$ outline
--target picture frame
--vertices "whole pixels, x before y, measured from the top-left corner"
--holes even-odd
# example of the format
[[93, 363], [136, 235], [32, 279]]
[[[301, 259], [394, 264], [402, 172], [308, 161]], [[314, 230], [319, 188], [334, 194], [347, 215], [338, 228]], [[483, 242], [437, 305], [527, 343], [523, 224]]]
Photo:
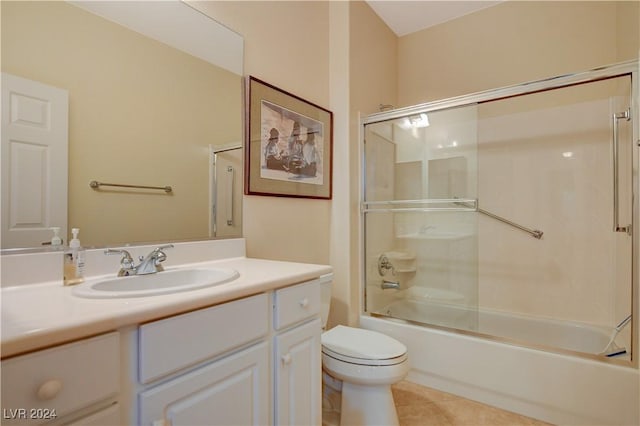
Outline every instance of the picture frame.
[[333, 112], [252, 76], [248, 76], [246, 80], [245, 95], [245, 195], [256, 195], [324, 199], [332, 199]]

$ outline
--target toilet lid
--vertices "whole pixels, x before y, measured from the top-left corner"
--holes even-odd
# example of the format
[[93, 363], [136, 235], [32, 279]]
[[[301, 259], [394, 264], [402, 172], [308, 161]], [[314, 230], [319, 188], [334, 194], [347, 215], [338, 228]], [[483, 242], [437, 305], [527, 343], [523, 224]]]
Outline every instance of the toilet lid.
[[[405, 345], [390, 337], [380, 333], [369, 330], [338, 325], [330, 330], [322, 334], [321, 340], [324, 351], [331, 355], [339, 355], [343, 360], [350, 361], [345, 358], [351, 358], [356, 364], [358, 360], [370, 361], [371, 360], [395, 360], [390, 363], [401, 362], [406, 356], [407, 349]], [[397, 358], [403, 358], [398, 361]]]

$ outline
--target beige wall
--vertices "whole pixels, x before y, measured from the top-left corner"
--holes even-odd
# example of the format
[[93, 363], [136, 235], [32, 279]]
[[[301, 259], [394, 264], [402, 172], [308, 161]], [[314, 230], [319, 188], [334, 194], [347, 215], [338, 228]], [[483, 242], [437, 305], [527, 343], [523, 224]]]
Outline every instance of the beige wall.
[[[79, 227], [82, 244], [86, 246], [142, 241], [203, 239], [209, 236], [209, 160], [208, 144], [224, 145], [241, 142], [241, 82], [238, 76], [105, 20], [65, 2], [2, 2], [2, 71], [69, 90], [69, 227]], [[173, 196], [157, 191], [143, 194], [124, 191], [93, 191], [87, 184], [92, 180], [118, 183], [174, 187]]]
[[379, 103], [396, 103], [396, 37], [364, 2], [285, 1], [281, 2], [214, 2], [198, 5], [209, 14], [245, 38], [245, 75], [253, 75], [274, 85], [332, 110], [334, 114], [333, 200], [328, 201], [252, 196], [244, 196], [244, 234], [247, 239], [247, 251], [249, 256], [273, 259], [332, 264], [335, 276], [331, 319], [333, 323], [357, 323], [359, 300], [359, 250], [358, 221], [359, 161], [358, 112], [370, 113], [377, 111]]
[[352, 1], [350, 5], [350, 51], [351, 63], [350, 78], [351, 108], [354, 113], [354, 127], [358, 124], [356, 112], [360, 112], [363, 115], [379, 112], [379, 104], [397, 105], [397, 98], [398, 66], [397, 62], [398, 46], [398, 38], [364, 1]]
[[577, 1], [573, 2], [543, 1], [508, 1], [501, 4], [425, 30], [400, 38], [398, 58], [399, 74], [399, 103], [404, 106], [570, 73], [634, 58], [638, 56], [638, 2]]
[[350, 192], [351, 200], [350, 211], [352, 226], [351, 230], [352, 258], [350, 275], [351, 323], [356, 323], [359, 314], [361, 293], [360, 284], [363, 279], [362, 275], [363, 267], [360, 262], [364, 260], [362, 254], [364, 250], [360, 231], [359, 204], [361, 181], [360, 127], [359, 127], [360, 117], [379, 111], [379, 104], [397, 105], [397, 89], [398, 71], [397, 62], [398, 38], [364, 1], [352, 1], [350, 5], [350, 84], [350, 133], [351, 155], [350, 167], [352, 179]]
[[[198, 5], [200, 9], [243, 36], [245, 41], [244, 72], [328, 109], [330, 103], [329, 90], [329, 2], [307, 1], [273, 2], [247, 1], [243, 2], [212, 2]], [[247, 254], [252, 257], [315, 263], [329, 263], [330, 253], [329, 237], [332, 201], [258, 196], [244, 196], [243, 232], [247, 242]], [[340, 182], [334, 177], [334, 189]]]

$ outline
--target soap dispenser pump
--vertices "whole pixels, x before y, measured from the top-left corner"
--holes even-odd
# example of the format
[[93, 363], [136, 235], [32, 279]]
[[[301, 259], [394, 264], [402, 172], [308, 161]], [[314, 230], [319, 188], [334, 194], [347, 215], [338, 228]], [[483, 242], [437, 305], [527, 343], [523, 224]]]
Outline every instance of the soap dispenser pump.
[[84, 281], [84, 276], [85, 254], [86, 250], [82, 247], [78, 238], [79, 228], [73, 228], [72, 233], [73, 237], [69, 244], [69, 249], [65, 252], [64, 259], [64, 285], [73, 285], [81, 283]]

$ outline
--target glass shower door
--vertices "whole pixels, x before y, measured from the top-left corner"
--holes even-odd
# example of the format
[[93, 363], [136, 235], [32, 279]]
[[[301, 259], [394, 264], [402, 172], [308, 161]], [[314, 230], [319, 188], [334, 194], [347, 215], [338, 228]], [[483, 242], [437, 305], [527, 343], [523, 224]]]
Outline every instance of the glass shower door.
[[477, 217], [471, 213], [476, 207], [477, 189], [477, 106], [469, 106], [431, 112], [365, 126], [365, 205], [366, 307], [367, 311], [395, 318], [436, 325], [468, 329], [475, 328], [478, 297], [477, 274]]
[[407, 116], [364, 124], [364, 189], [365, 309], [367, 313], [453, 329], [548, 350], [559, 350], [626, 359], [631, 357], [632, 290], [634, 285], [633, 238], [636, 212], [633, 205], [634, 179], [637, 175], [631, 107], [632, 73], [531, 90], [524, 84], [520, 93], [485, 92], [466, 105], [439, 110], [428, 103], [421, 111], [413, 107]]
[[[478, 106], [478, 199], [480, 208], [514, 218], [544, 232], [540, 241], [532, 240], [483, 214], [479, 219], [479, 304], [484, 312], [497, 312], [553, 324], [558, 335], [552, 342], [519, 332], [529, 342], [545, 346], [554, 345], [579, 352], [614, 354], [619, 350], [630, 350], [630, 326], [620, 332], [615, 344], [604, 350], [613, 328], [631, 315], [632, 265], [632, 222], [633, 160], [632, 123], [626, 119], [630, 107], [631, 75], [617, 77], [504, 99], [485, 101]], [[573, 342], [578, 330], [601, 329], [604, 334], [589, 347], [582, 342]]]

